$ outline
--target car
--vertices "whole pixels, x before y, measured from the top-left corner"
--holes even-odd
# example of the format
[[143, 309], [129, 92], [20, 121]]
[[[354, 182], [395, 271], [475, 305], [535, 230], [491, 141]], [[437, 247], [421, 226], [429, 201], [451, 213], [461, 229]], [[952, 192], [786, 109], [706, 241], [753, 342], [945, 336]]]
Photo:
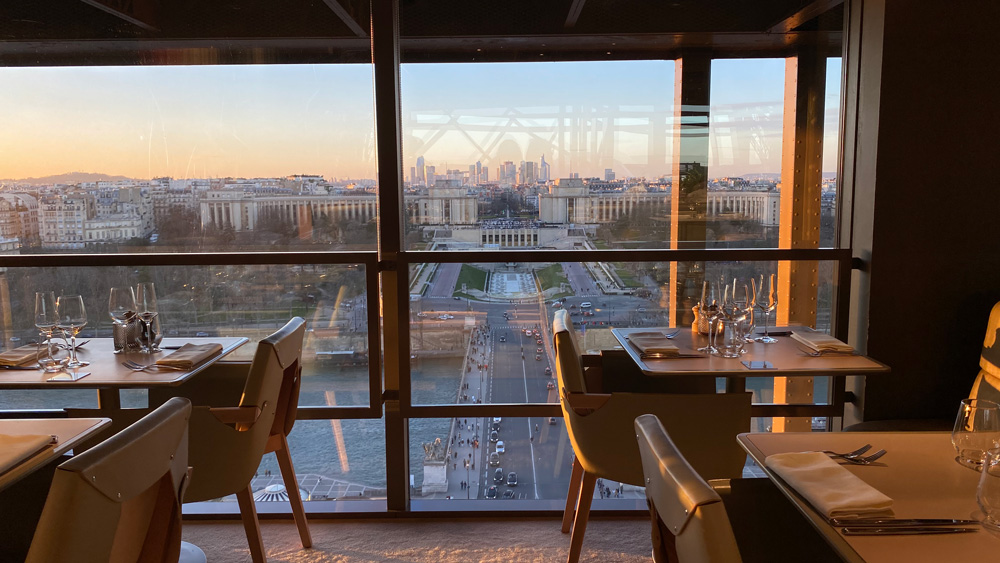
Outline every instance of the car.
[[516, 472], [510, 472], [507, 476], [506, 484], [509, 486], [516, 486], [517, 484], [517, 476]]
[[461, 300], [461, 297], [458, 296], [454, 296], [453, 299], [456, 300]]
[[539, 346], [536, 350], [537, 353], [543, 353], [543, 349], [540, 347]]
[[448, 314], [443, 315], [448, 319], [453, 319], [455, 318], [454, 315]]
[[532, 336], [532, 330], [528, 329], [525, 329], [524, 334], [529, 337]]
[[594, 313], [590, 311], [583, 311], [583, 316], [587, 317], [594, 316]]
[[493, 482], [500, 483], [504, 481], [504, 471], [501, 467], [497, 467], [494, 473]]
[[555, 385], [554, 382], [550, 381], [548, 381], [546, 386], [548, 390], [553, 390], [555, 389]]
[[499, 454], [495, 453], [497, 452], [492, 452], [489, 456], [489, 465], [493, 466], [495, 467], [499, 465], [500, 461]]
[[647, 309], [644, 307], [638, 307], [637, 311], [640, 312], [646, 312]]
[[582, 302], [580, 305], [580, 307], [586, 309], [586, 308], [590, 308], [592, 306], [591, 302]]
[[499, 341], [502, 342], [506, 342], [506, 337], [505, 335], [501, 335], [499, 338]]
[[502, 422], [502, 417], [493, 417], [492, 422], [498, 424]]
[[536, 341], [537, 346], [538, 345], [541, 345], [542, 343], [541, 337], [540, 339], [539, 337]]
[[491, 423], [490, 431], [499, 431], [500, 429], [500, 424], [495, 422], [493, 423]]
[[496, 499], [497, 497], [497, 487], [495, 486], [490, 486], [486, 493], [486, 498], [489, 499]]
[[492, 431], [490, 434], [489, 440], [492, 442], [497, 442], [498, 440], [498, 435], [497, 431]]
[[206, 332], [201, 331], [197, 332], [196, 331], [195, 337], [207, 337], [210, 335]]
[[504, 441], [500, 440], [496, 442], [496, 452], [500, 454], [504, 454], [505, 452], [505, 446]]
[[544, 371], [544, 374], [547, 375], [551, 375], [552, 373], [551, 367], [549, 367], [547, 366]]
[[448, 316], [446, 315], [439, 315], [437, 318], [440, 320], [447, 320], [448, 318]]
[[508, 489], [503, 492], [502, 497], [504, 499], [513, 499], [515, 495], [513, 490]]
[[554, 308], [558, 308], [562, 307], [562, 303], [558, 302], [553, 302], [552, 307]]
[[541, 355], [537, 354], [536, 353], [535, 360], [540, 361], [542, 360]]
[[557, 424], [557, 417], [549, 417], [548, 420], [548, 424], [553, 425]]
[[427, 313], [422, 312], [418, 312], [417, 315], [417, 317], [423, 318], [428, 316]]

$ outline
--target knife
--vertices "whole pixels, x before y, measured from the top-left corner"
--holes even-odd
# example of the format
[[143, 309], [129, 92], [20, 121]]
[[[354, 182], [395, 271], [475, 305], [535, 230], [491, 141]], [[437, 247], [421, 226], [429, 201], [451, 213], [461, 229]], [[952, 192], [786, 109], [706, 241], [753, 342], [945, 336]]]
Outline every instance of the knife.
[[965, 527], [961, 528], [912, 526], [910, 527], [886, 527], [882, 528], [876, 527], [846, 527], [841, 530], [844, 536], [864, 536], [887, 535], [913, 535], [962, 533], [975, 532], [979, 528]]
[[861, 527], [901, 527], [924, 526], [955, 526], [975, 524], [980, 524], [978, 520], [920, 518], [904, 519], [887, 518], [883, 519], [875, 518], [863, 519], [831, 518], [830, 523], [834, 526]]
[[40, 369], [36, 363], [36, 365], [24, 366], [0, 366], [0, 369], [9, 370], [31, 370], [40, 371], [41, 367]]

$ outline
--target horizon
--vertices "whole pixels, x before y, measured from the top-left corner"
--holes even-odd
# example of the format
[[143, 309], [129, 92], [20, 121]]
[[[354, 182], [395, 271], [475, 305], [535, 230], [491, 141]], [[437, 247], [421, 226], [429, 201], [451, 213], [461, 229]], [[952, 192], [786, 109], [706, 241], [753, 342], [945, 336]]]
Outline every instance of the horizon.
[[[0, 154], [0, 177], [15, 181], [78, 173], [55, 170], [103, 170], [108, 172], [84, 173], [133, 178], [276, 178], [291, 175], [280, 170], [309, 170], [323, 178], [375, 179], [374, 121], [371, 65], [226, 65], [220, 66], [86, 67], [11, 67], [2, 69], [6, 87], [0, 94]], [[443, 172], [450, 168], [465, 171], [479, 159], [495, 180], [500, 162], [539, 161], [543, 153], [551, 168], [551, 177], [601, 177], [608, 167], [619, 177], [654, 178], [671, 175], [673, 123], [673, 61], [617, 61], [613, 62], [471, 63], [402, 65], [403, 177], [407, 181], [418, 155]], [[780, 174], [784, 59], [713, 60], [709, 167], [711, 177]], [[840, 60], [829, 59], [825, 139], [837, 139]], [[824, 142], [824, 169], [836, 168], [836, 142]]]

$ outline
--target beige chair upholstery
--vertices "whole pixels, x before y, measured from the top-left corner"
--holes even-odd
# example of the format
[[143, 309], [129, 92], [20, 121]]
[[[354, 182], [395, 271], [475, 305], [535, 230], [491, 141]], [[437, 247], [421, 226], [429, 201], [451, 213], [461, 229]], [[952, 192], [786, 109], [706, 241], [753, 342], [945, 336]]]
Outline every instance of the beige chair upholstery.
[[646, 485], [646, 495], [651, 507], [654, 540], [653, 553], [655, 562], [702, 563], [741, 563], [740, 553], [721, 496], [690, 466], [655, 415], [641, 415], [634, 420], [634, 427]]
[[191, 399], [195, 405], [191, 420], [190, 462], [195, 472], [184, 498], [184, 502], [198, 502], [236, 494], [254, 563], [266, 561], [256, 510], [252, 496], [251, 484], [264, 453], [275, 451], [303, 547], [311, 547], [311, 539], [286, 438], [294, 423], [300, 385], [302, 348], [306, 321], [296, 316], [275, 333], [260, 341], [252, 362], [217, 362], [179, 388], [150, 391], [150, 404], [170, 394], [179, 394]]
[[670, 431], [675, 442], [699, 475], [710, 478], [728, 478], [741, 476], [746, 456], [736, 442], [736, 434], [749, 431], [751, 393], [716, 394], [615, 393], [607, 394], [587, 393], [583, 368], [568, 312], [562, 309], [556, 313], [553, 326], [556, 355], [556, 372], [566, 428], [576, 456], [574, 462], [563, 520], [563, 532], [573, 531], [568, 562], [573, 563], [579, 558], [596, 480], [602, 478], [638, 486], [643, 484], [642, 466], [634, 436], [633, 421], [642, 414], [656, 414]]
[[27, 557], [28, 563], [75, 562], [108, 562], [175, 563], [179, 557], [181, 538], [180, 500], [188, 480], [187, 449], [191, 406], [188, 400], [175, 397], [118, 434], [62, 464], [57, 469]]

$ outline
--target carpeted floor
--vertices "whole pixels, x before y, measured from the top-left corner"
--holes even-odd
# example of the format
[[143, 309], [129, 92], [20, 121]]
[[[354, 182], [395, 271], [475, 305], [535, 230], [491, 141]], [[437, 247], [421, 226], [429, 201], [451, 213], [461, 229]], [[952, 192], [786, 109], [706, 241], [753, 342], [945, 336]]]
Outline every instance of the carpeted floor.
[[[444, 520], [428, 519], [310, 521], [313, 543], [312, 549], [302, 549], [294, 523], [262, 521], [262, 531], [269, 561], [303, 563], [357, 563], [380, 562], [403, 563], [462, 563], [491, 562], [498, 563], [563, 562], [567, 557], [570, 535], [560, 533], [560, 521], [553, 519]], [[600, 562], [647, 563], [651, 561], [651, 543], [648, 519], [592, 519], [588, 525], [580, 562]], [[251, 561], [242, 525], [237, 521], [185, 521], [183, 538], [205, 550], [209, 563], [242, 563]]]

